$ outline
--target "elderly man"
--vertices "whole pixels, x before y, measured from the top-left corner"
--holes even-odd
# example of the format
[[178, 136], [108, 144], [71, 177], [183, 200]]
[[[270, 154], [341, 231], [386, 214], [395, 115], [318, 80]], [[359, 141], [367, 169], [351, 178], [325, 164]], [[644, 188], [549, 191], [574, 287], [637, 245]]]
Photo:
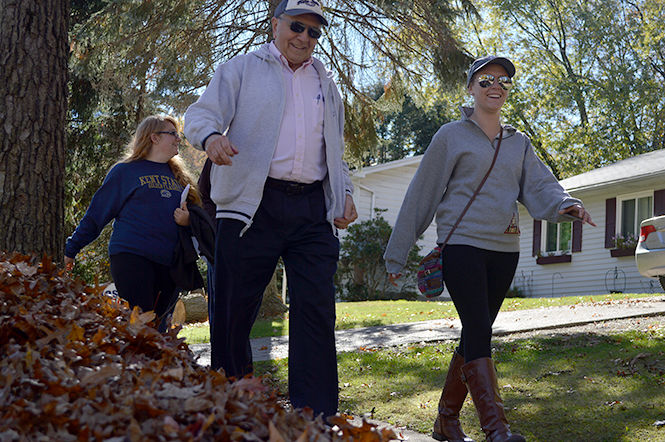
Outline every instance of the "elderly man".
[[276, 8], [272, 22], [273, 41], [250, 53], [236, 57], [218, 67], [210, 83], [197, 102], [190, 106], [185, 115], [185, 134], [190, 142], [205, 151], [214, 164], [211, 173], [211, 198], [216, 203], [217, 231], [214, 282], [215, 287], [214, 320], [211, 330], [212, 368], [223, 368], [229, 377], [240, 377], [253, 372], [249, 334], [260, 306], [263, 292], [270, 280], [279, 258], [283, 258], [286, 269], [290, 302], [289, 394], [292, 405], [297, 408], [308, 406], [325, 416], [336, 414], [338, 402], [337, 369], [334, 335], [335, 311], [335, 292], [333, 281], [339, 254], [338, 229], [344, 229], [357, 218], [347, 164], [343, 160], [343, 102], [329, 72], [312, 54], [326, 21], [318, 0], [283, 0]]

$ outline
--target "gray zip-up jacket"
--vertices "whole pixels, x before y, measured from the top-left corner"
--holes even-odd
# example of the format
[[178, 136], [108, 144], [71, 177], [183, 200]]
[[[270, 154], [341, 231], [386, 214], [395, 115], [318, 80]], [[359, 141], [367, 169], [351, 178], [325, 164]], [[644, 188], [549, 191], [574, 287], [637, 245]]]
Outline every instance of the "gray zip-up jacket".
[[[197, 101], [188, 108], [185, 115], [184, 133], [189, 142], [199, 149], [206, 138], [214, 133], [224, 133], [239, 151], [231, 166], [212, 165], [211, 175], [211, 199], [216, 205], [216, 218], [232, 218], [242, 220], [249, 227], [262, 198], [263, 190], [277, 143], [285, 102], [285, 89], [280, 64], [270, 52], [267, 44], [253, 52], [238, 56], [218, 66], [207, 88]], [[352, 194], [353, 190], [346, 162], [342, 159], [344, 148], [343, 134], [344, 128], [344, 111], [343, 102], [331, 75], [319, 60], [314, 58], [312, 64], [319, 74], [324, 102], [324, 136], [326, 161], [328, 173], [323, 183], [328, 220], [336, 233], [333, 222], [335, 217], [343, 217], [346, 193]]]
[[[388, 273], [399, 273], [405, 264], [408, 252], [436, 215], [438, 244], [442, 244], [449, 232], [491, 165], [498, 139], [490, 141], [480, 127], [468, 117], [474, 112], [472, 108], [462, 108], [462, 120], [444, 124], [433, 137], [409, 186], [384, 255]], [[559, 210], [582, 202], [566, 193], [552, 173], [536, 156], [529, 138], [511, 126], [503, 125], [503, 138], [496, 163], [486, 182], [449, 240], [448, 244], [469, 245], [493, 251], [519, 252], [519, 222], [517, 201], [521, 202], [534, 218], [557, 222], [569, 220], [557, 214]]]

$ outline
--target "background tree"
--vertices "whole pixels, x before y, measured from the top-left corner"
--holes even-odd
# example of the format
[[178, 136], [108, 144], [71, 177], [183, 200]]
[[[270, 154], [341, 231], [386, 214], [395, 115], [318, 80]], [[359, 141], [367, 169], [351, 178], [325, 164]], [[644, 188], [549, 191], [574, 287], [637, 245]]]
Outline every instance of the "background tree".
[[[68, 116], [66, 212], [65, 235], [69, 235], [83, 215], [93, 195], [111, 166], [120, 156], [129, 136], [140, 120], [148, 114], [165, 112], [179, 115], [195, 100], [209, 80], [217, 64], [271, 40], [270, 19], [278, 1], [154, 0], [146, 3], [128, 0], [72, 0], [70, 88], [72, 98]], [[437, 78], [459, 77], [467, 60], [448, 29], [448, 23], [472, 8], [468, 2], [461, 2], [458, 9], [453, 8], [450, 1], [401, 0], [385, 1], [358, 1], [336, 0], [325, 4], [330, 23], [317, 47], [317, 54], [333, 71], [346, 99], [346, 134], [349, 156], [352, 161], [377, 146], [376, 117], [381, 114], [378, 102], [364, 92], [363, 83], [381, 75], [408, 80], [415, 91], [419, 84]], [[103, 280], [109, 279], [106, 247], [111, 228], [107, 228], [96, 242], [84, 250], [77, 261], [75, 272], [90, 279], [97, 275]], [[195, 174], [200, 170], [202, 157], [198, 151], [185, 148], [180, 150]], [[396, 91], [389, 87], [387, 96]]]
[[395, 78], [386, 85], [378, 82], [366, 89], [362, 97], [354, 98], [350, 106], [356, 106], [359, 100], [371, 99], [374, 110], [371, 123], [372, 127], [366, 130], [373, 135], [364, 137], [366, 145], [355, 162], [357, 166], [362, 167], [396, 160], [410, 156], [424, 153], [432, 138], [440, 126], [456, 118], [456, 105], [450, 103], [455, 100], [450, 93], [442, 93], [441, 88], [434, 84], [417, 91], [408, 89], [402, 85], [394, 86]]
[[6, 0], [0, 8], [0, 113], [0, 202], [0, 250], [46, 253], [59, 260], [63, 253], [63, 195], [65, 136], [65, 119], [67, 108], [67, 77], [69, 1], [64, 0]]
[[[68, 114], [65, 198], [65, 236], [71, 234], [85, 212], [94, 193], [98, 189], [111, 166], [121, 158], [132, 133], [143, 118], [154, 113], [179, 113], [186, 107], [180, 100], [192, 92], [192, 85], [202, 81], [194, 71], [202, 62], [209, 63], [211, 41], [202, 41], [203, 37], [190, 35], [188, 24], [198, 12], [195, 2], [166, 1], [146, 2], [72, 0], [70, 79], [70, 105]], [[107, 247], [111, 229], [109, 224], [98, 239], [80, 253], [73, 272], [91, 283], [97, 278], [101, 282], [110, 281]], [[202, 152], [181, 149], [181, 154], [197, 173], [202, 166]], [[186, 39], [195, 46], [190, 51]]]
[[483, 30], [466, 32], [461, 38], [471, 52], [479, 53], [495, 52], [507, 54], [516, 62], [518, 70], [516, 85], [506, 107], [506, 121], [513, 123], [530, 136], [540, 156], [560, 178], [583, 172], [624, 158], [664, 147], [663, 140], [663, 120], [665, 105], [662, 71], [663, 63], [662, 23], [665, 16], [663, 8], [646, 1], [606, 0], [501, 0], [497, 1], [479, 0], [478, 4], [484, 11], [481, 23], [472, 19], [474, 26], [465, 25], [465, 29]]
[[[196, 99], [202, 87], [206, 85], [218, 63], [258, 47], [272, 39], [270, 20], [278, 0], [231, 0], [224, 2], [213, 0], [154, 0], [150, 2], [136, 2], [132, 0], [115, 0], [100, 2], [80, 2], [81, 20], [72, 27], [72, 70], [82, 78], [86, 92], [94, 90], [99, 115], [116, 115], [118, 119], [133, 117], [132, 127], [152, 109], [181, 113]], [[470, 2], [446, 0], [411, 0], [371, 1], [331, 0], [325, 4], [330, 24], [325, 31], [315, 52], [333, 72], [347, 102], [347, 146], [352, 158], [360, 158], [360, 154], [375, 139], [374, 124], [376, 113], [375, 103], [363, 91], [364, 85], [374, 81], [377, 75], [389, 78], [395, 77], [414, 90], [436, 78], [444, 80], [461, 77], [469, 61], [450, 31], [449, 26], [460, 15], [474, 12]], [[352, 106], [352, 97], [359, 98]]]
[[[662, 93], [665, 88], [665, 29], [662, 25], [665, 21], [665, 10], [661, 2], [641, 2], [627, 2], [632, 6], [631, 17], [636, 25], [631, 37], [632, 44], [641, 61], [649, 66], [653, 71], [655, 75], [642, 79], [648, 82], [657, 97], [660, 92], [660, 103], [664, 100]], [[653, 105], [652, 110], [659, 113], [653, 115], [654, 127], [648, 142], [652, 150], [665, 148], [665, 119], [663, 115], [663, 106], [656, 110]]]
[[407, 94], [404, 98], [401, 108], [397, 111], [385, 113], [379, 121], [377, 132], [380, 141], [377, 148], [378, 152], [374, 162], [381, 163], [424, 153], [434, 135], [442, 125], [457, 118], [456, 107], [440, 94], [433, 94], [434, 99], [427, 103], [418, 104], [412, 96]]

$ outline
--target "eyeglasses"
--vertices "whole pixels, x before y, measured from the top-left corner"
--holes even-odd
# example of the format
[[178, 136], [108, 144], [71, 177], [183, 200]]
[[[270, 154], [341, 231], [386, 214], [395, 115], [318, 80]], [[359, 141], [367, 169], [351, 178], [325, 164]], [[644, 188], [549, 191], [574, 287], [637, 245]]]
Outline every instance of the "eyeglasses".
[[483, 88], [487, 88], [493, 85], [495, 80], [496, 79], [500, 87], [505, 90], [509, 90], [513, 85], [512, 80], [509, 76], [502, 76], [496, 77], [490, 74], [480, 74], [476, 79], [479, 86]]
[[176, 138], [181, 138], [180, 133], [176, 131], [158, 131], [157, 134], [169, 134], [175, 137]]
[[[307, 26], [301, 22], [290, 20], [290, 30], [295, 33], [299, 34], [303, 32], [307, 29], [308, 36], [314, 39], [318, 39], [322, 34], [321, 30], [317, 28]], [[286, 19], [282, 17], [278, 17], [281, 19]]]

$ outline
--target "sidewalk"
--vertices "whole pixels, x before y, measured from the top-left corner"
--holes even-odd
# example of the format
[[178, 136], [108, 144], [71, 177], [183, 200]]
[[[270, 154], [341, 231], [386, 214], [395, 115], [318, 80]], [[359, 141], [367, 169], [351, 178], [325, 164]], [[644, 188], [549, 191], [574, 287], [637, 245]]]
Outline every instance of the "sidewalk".
[[[493, 332], [495, 336], [527, 331], [572, 326], [607, 320], [656, 315], [665, 315], [665, 296], [630, 300], [624, 300], [590, 304], [543, 308], [527, 310], [500, 312], [493, 326]], [[456, 339], [460, 336], [461, 326], [459, 320], [438, 319], [418, 322], [344, 330], [336, 331], [336, 346], [338, 352], [354, 351], [361, 347], [368, 348], [388, 347], [417, 342], [429, 342]], [[252, 339], [252, 352], [254, 361], [263, 361], [288, 357], [288, 335], [277, 337]], [[208, 366], [210, 362], [210, 344], [194, 344], [189, 346], [197, 357], [200, 365]]]
[[[610, 320], [649, 316], [665, 315], [665, 296], [648, 298], [601, 302], [591, 304], [541, 308], [537, 309], [504, 312], [500, 312], [493, 326], [493, 332], [495, 336], [521, 332], [573, 326]], [[460, 336], [461, 326], [459, 320], [440, 319], [419, 322], [336, 331], [336, 344], [338, 352], [347, 352], [356, 350], [361, 347], [368, 348], [376, 348], [394, 346], [411, 343], [428, 342], [456, 339]], [[254, 361], [259, 361], [284, 358], [288, 357], [288, 336], [268, 338], [258, 338], [251, 341]], [[195, 344], [190, 347], [198, 359], [198, 364], [206, 366], [210, 364], [210, 344]], [[413, 442], [434, 441], [430, 436], [406, 430], [394, 429], [399, 438]], [[388, 424], [376, 421], [370, 421], [382, 427]]]

